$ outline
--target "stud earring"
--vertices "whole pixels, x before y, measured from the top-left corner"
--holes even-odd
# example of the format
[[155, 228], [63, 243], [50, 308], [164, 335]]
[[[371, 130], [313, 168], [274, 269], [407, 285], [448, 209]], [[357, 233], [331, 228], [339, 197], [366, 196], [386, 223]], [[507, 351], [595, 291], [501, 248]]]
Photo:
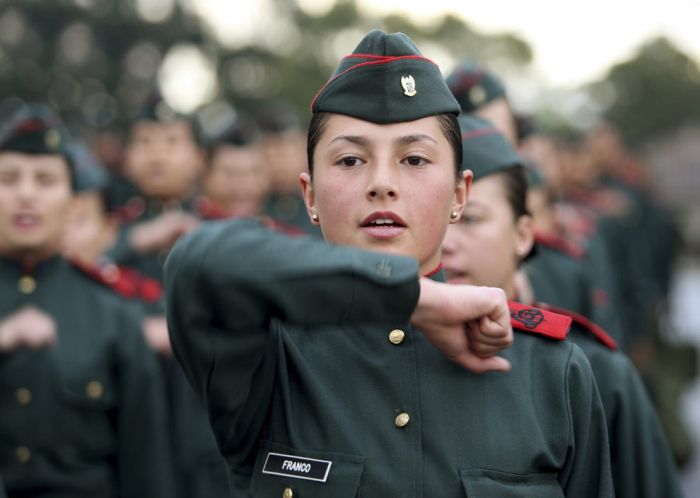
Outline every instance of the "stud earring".
[[315, 213], [314, 214], [313, 213], [311, 217], [313, 221], [314, 222], [319, 222], [319, 216]]
[[452, 211], [450, 215], [450, 219], [453, 221], [457, 220], [459, 216], [459, 215], [456, 211]]

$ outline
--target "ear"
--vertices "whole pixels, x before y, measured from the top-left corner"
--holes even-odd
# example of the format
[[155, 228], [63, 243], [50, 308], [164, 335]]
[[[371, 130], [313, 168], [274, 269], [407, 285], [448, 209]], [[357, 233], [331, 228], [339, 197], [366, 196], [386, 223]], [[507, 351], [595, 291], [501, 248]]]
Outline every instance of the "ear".
[[315, 197], [311, 178], [308, 172], [302, 172], [299, 177], [302, 194], [309, 218], [314, 225], [319, 225], [318, 216], [315, 204]]
[[450, 216], [450, 223], [455, 223], [459, 221], [466, 204], [471, 186], [473, 175], [470, 170], [466, 170], [461, 173], [461, 178], [458, 179], [455, 188], [455, 193], [451, 209], [451, 213], [458, 213], [455, 217]]
[[529, 215], [523, 215], [516, 221], [516, 253], [518, 261], [522, 261], [530, 252], [535, 242], [535, 230], [533, 218]]

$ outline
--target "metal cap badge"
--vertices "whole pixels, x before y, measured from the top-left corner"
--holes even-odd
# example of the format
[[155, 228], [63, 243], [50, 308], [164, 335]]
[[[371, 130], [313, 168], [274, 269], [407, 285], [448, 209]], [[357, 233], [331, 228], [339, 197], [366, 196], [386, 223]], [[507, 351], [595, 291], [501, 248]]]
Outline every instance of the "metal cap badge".
[[415, 80], [412, 75], [401, 76], [401, 85], [404, 91], [404, 95], [411, 97], [416, 95], [417, 91], [415, 85]]

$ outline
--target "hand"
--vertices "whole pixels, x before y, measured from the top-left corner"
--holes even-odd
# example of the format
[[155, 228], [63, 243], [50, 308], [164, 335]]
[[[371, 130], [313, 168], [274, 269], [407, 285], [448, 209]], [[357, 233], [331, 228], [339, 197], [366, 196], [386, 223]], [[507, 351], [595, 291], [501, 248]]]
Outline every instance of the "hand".
[[57, 339], [56, 324], [52, 317], [34, 307], [30, 306], [21, 309], [8, 317], [0, 323], [0, 352], [11, 352], [22, 347], [26, 347], [32, 349], [37, 349], [54, 345]]
[[177, 239], [197, 227], [200, 222], [197, 218], [187, 213], [180, 211], [170, 211], [162, 214], [150, 221], [141, 223], [135, 226], [130, 233], [130, 243], [133, 249], [137, 252], [144, 253], [170, 249]]
[[411, 323], [422, 331], [428, 340], [449, 359], [474, 372], [481, 373], [492, 370], [501, 371], [510, 371], [510, 364], [506, 359], [493, 355], [513, 344], [513, 333], [510, 321], [510, 314], [505, 293], [501, 289], [493, 288], [443, 284], [421, 277], [420, 282], [420, 295], [418, 304], [411, 318]]
[[159, 316], [154, 316], [144, 319], [143, 324], [143, 332], [147, 343], [155, 352], [161, 355], [168, 356], [172, 356], [172, 350], [165, 317]]

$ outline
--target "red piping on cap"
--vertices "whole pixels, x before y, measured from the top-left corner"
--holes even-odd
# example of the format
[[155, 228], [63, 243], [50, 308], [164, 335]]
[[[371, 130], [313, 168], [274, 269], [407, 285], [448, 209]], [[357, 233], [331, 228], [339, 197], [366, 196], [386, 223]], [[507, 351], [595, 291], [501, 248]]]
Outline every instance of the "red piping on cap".
[[435, 65], [435, 63], [429, 59], [421, 56], [408, 55], [406, 56], [380, 56], [369, 54], [351, 54], [344, 57], [343, 60], [347, 58], [366, 58], [375, 59], [375, 60], [359, 63], [348, 68], [326, 82], [319, 90], [314, 97], [309, 108], [312, 112], [317, 100], [319, 96], [328, 85], [340, 77], [352, 70], [360, 67], [374, 65], [379, 65], [401, 60], [420, 60], [428, 62]]

